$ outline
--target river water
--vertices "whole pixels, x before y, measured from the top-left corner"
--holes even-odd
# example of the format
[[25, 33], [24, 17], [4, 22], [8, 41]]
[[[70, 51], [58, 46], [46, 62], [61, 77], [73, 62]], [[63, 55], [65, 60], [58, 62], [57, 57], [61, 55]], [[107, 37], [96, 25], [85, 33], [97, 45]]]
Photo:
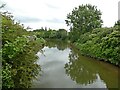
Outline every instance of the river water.
[[48, 43], [42, 50], [37, 53], [37, 55], [39, 58], [37, 61], [37, 62], [41, 67], [42, 71], [40, 71], [40, 75], [37, 76], [37, 79], [33, 80], [32, 88], [118, 88], [118, 67], [115, 66], [102, 61], [99, 61], [92, 58], [86, 57], [81, 55], [79, 51], [73, 47], [69, 45], [64, 42], [58, 41], [55, 42], [51, 41], [52, 42], [48, 42]]

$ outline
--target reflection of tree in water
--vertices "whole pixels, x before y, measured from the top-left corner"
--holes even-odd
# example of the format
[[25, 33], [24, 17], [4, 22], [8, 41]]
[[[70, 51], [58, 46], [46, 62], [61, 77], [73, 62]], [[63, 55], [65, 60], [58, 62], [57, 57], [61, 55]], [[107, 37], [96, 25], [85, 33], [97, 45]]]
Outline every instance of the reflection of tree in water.
[[68, 45], [67, 46], [67, 42], [59, 40], [50, 40], [49, 42], [48, 40], [46, 46], [50, 47], [48, 48], [57, 47], [57, 49], [62, 50], [66, 49]]
[[86, 65], [83, 61], [82, 63], [83, 60], [80, 60], [78, 55], [76, 55], [72, 50], [71, 53], [69, 55], [69, 62], [65, 64], [65, 67], [66, 73], [69, 77], [70, 76], [73, 81], [76, 81], [76, 83], [81, 84], [85, 84], [85, 85], [93, 83], [97, 78], [96, 74], [94, 74], [96, 73], [92, 71], [87, 65], [87, 63]]

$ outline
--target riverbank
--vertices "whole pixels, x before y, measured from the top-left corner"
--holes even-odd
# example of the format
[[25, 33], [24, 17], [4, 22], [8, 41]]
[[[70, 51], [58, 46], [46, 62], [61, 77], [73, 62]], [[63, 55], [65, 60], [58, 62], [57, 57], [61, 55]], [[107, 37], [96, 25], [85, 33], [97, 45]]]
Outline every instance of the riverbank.
[[119, 62], [120, 64], [120, 45], [119, 47], [120, 41], [120, 32], [118, 28], [116, 27], [112, 28], [102, 28], [96, 29], [91, 32], [86, 33], [80, 36], [80, 39], [76, 42], [74, 44], [76, 47], [77, 48], [79, 49], [82, 55], [88, 56], [93, 58], [97, 58], [95, 59], [100, 60], [108, 62], [117, 66], [120, 67]]
[[8, 15], [10, 14], [6, 12], [1, 15], [2, 21], [2, 49], [1, 47], [0, 52], [2, 67], [2, 73], [1, 71], [2, 77], [2, 89], [6, 90], [10, 88], [12, 89], [15, 88], [27, 88], [31, 87], [31, 85], [32, 79], [36, 77], [41, 68], [40, 69], [40, 65], [36, 64], [37, 58], [36, 53], [44, 47], [45, 41], [43, 38], [37, 38], [34, 34], [33, 36], [33, 32], [30, 32], [25, 29], [20, 23], [14, 22], [14, 21], [11, 15]]

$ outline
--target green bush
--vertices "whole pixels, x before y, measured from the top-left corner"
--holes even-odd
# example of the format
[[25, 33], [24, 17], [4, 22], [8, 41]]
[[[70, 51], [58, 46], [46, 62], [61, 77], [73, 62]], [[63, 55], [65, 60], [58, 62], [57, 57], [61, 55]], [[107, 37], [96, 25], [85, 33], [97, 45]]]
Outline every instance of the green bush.
[[106, 61], [107, 61], [116, 65], [119, 65], [120, 61], [120, 32], [118, 28], [114, 27], [112, 28], [97, 28], [95, 29], [91, 32], [86, 33], [80, 36], [80, 39], [76, 42], [76, 46], [80, 49], [83, 54], [88, 55], [92, 57], [93, 57], [105, 60]]
[[2, 17], [2, 52], [2, 67], [3, 65], [2, 72], [2, 87], [3, 89], [12, 88], [29, 88], [31, 86], [31, 82], [33, 78], [35, 78], [37, 74], [38, 74], [40, 70], [40, 66], [37, 64], [36, 63], [37, 58], [36, 54], [43, 46], [45, 42], [45, 40], [41, 38], [35, 38], [37, 37], [33, 35], [33, 33], [28, 32], [20, 23], [14, 22], [12, 16], [7, 13], [1, 13]]

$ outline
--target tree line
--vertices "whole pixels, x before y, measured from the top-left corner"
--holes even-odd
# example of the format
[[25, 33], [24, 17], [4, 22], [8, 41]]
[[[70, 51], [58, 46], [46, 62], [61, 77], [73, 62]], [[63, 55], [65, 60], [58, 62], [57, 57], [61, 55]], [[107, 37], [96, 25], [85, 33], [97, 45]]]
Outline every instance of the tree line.
[[67, 30], [63, 29], [54, 30], [49, 28], [48, 30], [45, 26], [45, 28], [42, 27], [41, 29], [37, 29], [32, 31], [34, 34], [35, 35], [39, 38], [41, 38], [41, 37], [45, 39], [54, 39], [67, 40], [68, 38], [68, 34]]

